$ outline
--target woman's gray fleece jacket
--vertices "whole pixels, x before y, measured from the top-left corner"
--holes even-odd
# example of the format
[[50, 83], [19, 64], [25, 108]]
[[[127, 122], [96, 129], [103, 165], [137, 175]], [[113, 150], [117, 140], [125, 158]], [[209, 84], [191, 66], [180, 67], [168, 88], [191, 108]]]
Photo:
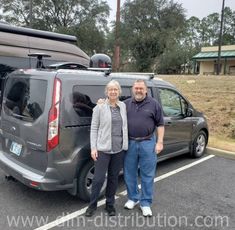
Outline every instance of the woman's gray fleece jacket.
[[[111, 151], [112, 146], [111, 139], [112, 141], [111, 135], [112, 129], [111, 124], [112, 126], [112, 120], [110, 106], [107, 99], [106, 101], [105, 99], [105, 103], [96, 105], [93, 110], [92, 120], [91, 124], [90, 141], [90, 145], [92, 150], [95, 149], [99, 151], [107, 152]], [[126, 106], [124, 102], [118, 101], [117, 104], [120, 109], [120, 114], [122, 118], [122, 124], [123, 144], [122, 149], [127, 151], [128, 147], [128, 134], [127, 121], [127, 117]]]

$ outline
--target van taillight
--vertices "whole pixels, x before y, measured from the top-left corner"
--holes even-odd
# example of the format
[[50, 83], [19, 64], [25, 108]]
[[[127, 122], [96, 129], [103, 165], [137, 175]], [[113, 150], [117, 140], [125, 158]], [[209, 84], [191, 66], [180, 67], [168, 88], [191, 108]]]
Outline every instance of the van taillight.
[[59, 141], [59, 120], [60, 106], [61, 88], [61, 82], [60, 80], [56, 78], [54, 81], [53, 96], [52, 102], [52, 106], [49, 112], [48, 125], [48, 134], [47, 145], [47, 149], [48, 153], [50, 151], [58, 145]]

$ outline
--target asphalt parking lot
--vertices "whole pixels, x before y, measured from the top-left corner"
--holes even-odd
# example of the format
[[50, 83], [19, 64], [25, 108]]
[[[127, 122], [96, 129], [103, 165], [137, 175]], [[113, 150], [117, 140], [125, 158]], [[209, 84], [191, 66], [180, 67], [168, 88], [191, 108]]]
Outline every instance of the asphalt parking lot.
[[234, 179], [235, 173], [234, 160], [218, 156], [208, 155], [200, 159], [191, 159], [185, 155], [163, 162], [159, 163], [155, 181], [155, 192], [152, 218], [143, 218], [138, 207], [131, 211], [122, 208], [127, 198], [123, 179], [121, 176], [116, 202], [117, 216], [113, 217], [108, 217], [104, 210], [104, 200], [101, 200], [95, 216], [91, 218], [85, 218], [83, 214], [88, 204], [70, 196], [66, 191], [54, 192], [42, 192], [31, 189], [18, 182], [10, 181], [6, 181], [2, 172], [0, 169], [0, 201], [1, 205], [0, 222], [0, 228], [5, 230], [10, 229], [88, 229], [100, 228], [98, 229], [168, 229], [208, 229], [219, 230], [223, 229], [230, 230], [235, 229], [235, 186]]

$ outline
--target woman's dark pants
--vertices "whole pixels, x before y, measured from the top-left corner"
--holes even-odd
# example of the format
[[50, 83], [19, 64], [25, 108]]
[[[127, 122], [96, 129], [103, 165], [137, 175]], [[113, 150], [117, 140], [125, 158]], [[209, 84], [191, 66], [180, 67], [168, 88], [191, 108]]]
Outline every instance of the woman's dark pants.
[[98, 154], [98, 158], [96, 162], [95, 160], [95, 169], [94, 176], [92, 184], [92, 187], [90, 201], [89, 207], [96, 207], [97, 205], [98, 198], [102, 187], [106, 176], [106, 171], [107, 173], [107, 184], [105, 196], [106, 196], [106, 205], [114, 205], [115, 199], [115, 194], [117, 189], [118, 183], [118, 179], [119, 173], [123, 166], [124, 152], [125, 151], [122, 151], [118, 153], [112, 154], [101, 152], [99, 150]]

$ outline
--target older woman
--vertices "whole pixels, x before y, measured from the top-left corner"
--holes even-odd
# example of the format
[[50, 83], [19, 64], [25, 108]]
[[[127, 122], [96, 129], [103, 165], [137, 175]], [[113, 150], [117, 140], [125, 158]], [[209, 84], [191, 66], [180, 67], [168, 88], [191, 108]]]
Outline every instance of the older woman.
[[118, 176], [123, 164], [124, 152], [128, 147], [128, 139], [126, 105], [118, 99], [121, 93], [121, 88], [118, 82], [112, 79], [106, 86], [105, 91], [107, 98], [104, 103], [96, 105], [93, 111], [91, 126], [90, 140], [91, 150], [91, 156], [95, 163], [95, 170], [92, 187], [90, 202], [85, 214], [87, 216], [92, 216], [97, 208], [97, 202], [102, 186], [104, 182], [106, 173], [107, 173], [107, 184], [105, 196], [106, 196], [106, 210], [111, 217], [116, 214], [114, 206], [116, 189], [118, 184]]

